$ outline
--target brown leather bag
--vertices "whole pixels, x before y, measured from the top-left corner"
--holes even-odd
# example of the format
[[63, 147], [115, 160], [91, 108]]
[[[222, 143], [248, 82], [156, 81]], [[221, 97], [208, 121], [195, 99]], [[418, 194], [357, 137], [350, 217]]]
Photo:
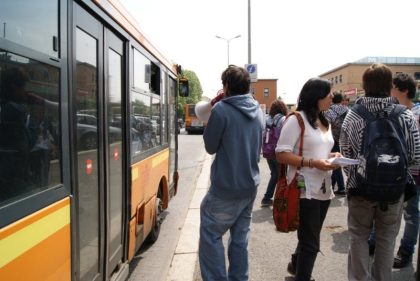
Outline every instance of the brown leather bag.
[[[288, 185], [286, 176], [287, 170], [287, 164], [280, 164], [280, 173], [275, 192], [273, 206], [273, 218], [277, 231], [284, 232], [294, 231], [298, 229], [299, 225], [299, 211], [300, 189], [298, 188], [297, 177], [300, 168], [299, 166], [291, 182]], [[287, 117], [295, 114], [301, 129], [299, 149], [299, 155], [302, 157], [304, 128], [305, 130], [304, 122], [299, 112], [292, 112]]]

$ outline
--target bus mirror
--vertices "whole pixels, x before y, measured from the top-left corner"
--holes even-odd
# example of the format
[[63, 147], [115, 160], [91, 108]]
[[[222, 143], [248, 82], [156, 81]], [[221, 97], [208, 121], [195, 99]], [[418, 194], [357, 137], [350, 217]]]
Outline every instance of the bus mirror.
[[184, 78], [179, 78], [179, 96], [184, 97], [188, 97], [189, 95], [189, 83], [188, 79]]

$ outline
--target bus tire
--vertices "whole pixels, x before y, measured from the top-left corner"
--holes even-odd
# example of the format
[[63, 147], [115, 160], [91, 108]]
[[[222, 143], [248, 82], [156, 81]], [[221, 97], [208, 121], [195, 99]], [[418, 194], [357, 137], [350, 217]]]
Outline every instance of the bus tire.
[[151, 231], [146, 239], [146, 242], [149, 243], [154, 243], [158, 239], [160, 232], [161, 224], [163, 219], [161, 215], [163, 209], [162, 206], [163, 203], [161, 199], [160, 198], [156, 198], [155, 208], [156, 208], [155, 216], [154, 220], [154, 224], [151, 230]]

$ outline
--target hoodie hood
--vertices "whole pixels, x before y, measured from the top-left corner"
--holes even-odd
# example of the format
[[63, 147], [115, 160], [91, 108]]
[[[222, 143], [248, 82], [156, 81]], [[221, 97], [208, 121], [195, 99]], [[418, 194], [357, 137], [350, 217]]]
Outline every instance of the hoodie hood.
[[238, 110], [248, 118], [252, 120], [258, 117], [259, 116], [260, 108], [259, 103], [253, 98], [251, 94], [246, 94], [244, 95], [238, 95], [227, 97], [225, 97], [222, 101], [232, 106]]
[[357, 99], [355, 103], [358, 104], [364, 105], [370, 112], [375, 113], [383, 111], [386, 108], [394, 104], [399, 104], [398, 100], [394, 97], [376, 98], [378, 97], [362, 97], [358, 99]]

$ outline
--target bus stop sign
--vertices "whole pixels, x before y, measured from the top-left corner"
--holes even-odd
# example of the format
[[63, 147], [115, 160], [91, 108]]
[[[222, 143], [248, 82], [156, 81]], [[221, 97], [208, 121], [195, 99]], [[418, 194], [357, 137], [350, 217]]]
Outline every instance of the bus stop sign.
[[258, 79], [257, 74], [257, 64], [246, 64], [245, 67], [249, 74], [250, 74], [251, 82], [257, 82]]

